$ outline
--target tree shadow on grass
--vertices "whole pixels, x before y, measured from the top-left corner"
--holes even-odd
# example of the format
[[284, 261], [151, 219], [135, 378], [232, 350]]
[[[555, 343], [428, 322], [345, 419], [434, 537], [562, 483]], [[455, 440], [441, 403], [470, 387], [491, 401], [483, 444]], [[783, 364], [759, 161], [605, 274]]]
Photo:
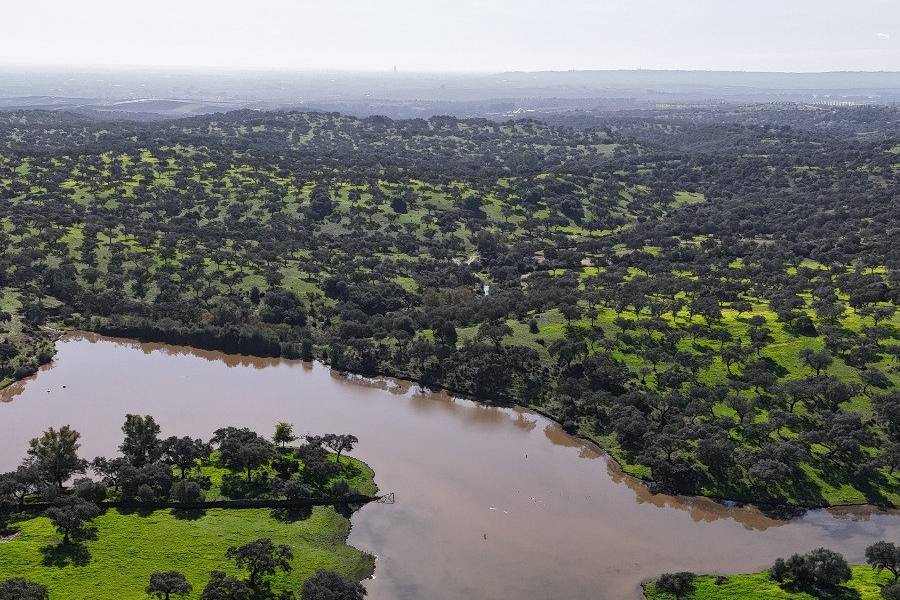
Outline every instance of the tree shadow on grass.
[[837, 488], [849, 483], [857, 490], [863, 494], [866, 499], [867, 503], [879, 506], [887, 506], [892, 504], [883, 493], [882, 486], [886, 482], [883, 475], [878, 472], [864, 474], [856, 473], [848, 466], [833, 461], [821, 460], [816, 465], [822, 480]]
[[781, 482], [780, 488], [784, 499], [808, 506], [820, 506], [826, 504], [826, 499], [822, 493], [822, 489], [812, 480], [804, 474], [798, 473], [790, 480]]
[[135, 504], [136, 505], [123, 505], [117, 508], [118, 512], [122, 515], [137, 515], [141, 517], [148, 517], [159, 509], [143, 507]]
[[873, 478], [862, 480], [856, 479], [852, 481], [853, 486], [860, 491], [865, 496], [867, 503], [877, 506], [888, 507], [892, 505], [891, 501], [884, 494], [883, 489], [883, 485], [887, 483], [882, 475], [878, 474]]
[[347, 504], [349, 503], [339, 503], [334, 505], [334, 508], [337, 513], [349, 520], [352, 516], [354, 512], [358, 509], [358, 506]]
[[311, 517], [313, 510], [313, 506], [296, 506], [296, 507], [272, 509], [271, 514], [272, 518], [280, 522], [287, 523], [292, 523], [306, 520]]
[[207, 514], [205, 509], [172, 509], [171, 514], [175, 519], [179, 520], [192, 521], [197, 520], [203, 517]]
[[759, 360], [765, 365], [768, 371], [780, 378], [787, 376], [790, 371], [774, 359], [767, 356], [762, 356]]
[[0, 542], [8, 541], [16, 537], [20, 532], [20, 528], [15, 526], [10, 526], [4, 523], [0, 519]]
[[842, 586], [831, 587], [823, 589], [810, 586], [800, 586], [792, 584], [779, 586], [784, 590], [793, 593], [802, 592], [820, 600], [860, 600], [861, 596], [859, 591]]
[[51, 544], [41, 547], [40, 551], [43, 556], [42, 563], [45, 566], [62, 568], [68, 565], [79, 566], [85, 566], [91, 561], [91, 556], [87, 547], [81, 540], [65, 543]]
[[257, 584], [257, 589], [253, 590], [248, 600], [273, 600], [292, 599], [296, 597], [292, 594], [288, 593], [280, 594], [273, 590], [271, 582], [267, 581], [262, 581]]

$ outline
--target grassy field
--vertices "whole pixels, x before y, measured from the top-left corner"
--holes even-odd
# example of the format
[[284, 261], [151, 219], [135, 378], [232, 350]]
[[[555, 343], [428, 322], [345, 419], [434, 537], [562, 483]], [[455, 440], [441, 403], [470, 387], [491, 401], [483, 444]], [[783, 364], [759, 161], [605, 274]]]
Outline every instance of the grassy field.
[[[794, 592], [783, 589], [778, 583], [771, 580], [765, 572], [753, 574], [729, 576], [724, 583], [717, 584], [715, 576], [706, 576], [696, 579], [696, 592], [687, 598], [694, 600], [819, 600], [825, 598], [832, 600], [882, 600], [880, 589], [893, 580], [889, 572], [876, 573], [874, 569], [863, 566], [854, 566], [852, 579], [835, 594], [828, 596], [814, 596], [804, 592]], [[674, 596], [666, 593], [658, 592], [651, 583], [643, 589], [647, 600], [673, 600]]]
[[[166, 510], [143, 514], [108, 510], [95, 520], [96, 537], [79, 544], [60, 546], [60, 537], [47, 518], [39, 517], [10, 523], [19, 530], [18, 536], [0, 544], [0, 578], [24, 577], [47, 585], [54, 600], [141, 600], [147, 597], [144, 591], [151, 573], [175, 569], [183, 573], [195, 589], [190, 599], [198, 599], [212, 569], [240, 575], [225, 555], [227, 549], [265, 536], [294, 550], [293, 572], [273, 577], [273, 590], [299, 590], [304, 581], [319, 569], [332, 570], [359, 581], [368, 577], [374, 572], [374, 557], [345, 543], [350, 530], [350, 521], [331, 507], [315, 507], [308, 517], [285, 518], [268, 509], [227, 510], [211, 509], [202, 514], [185, 515]], [[350, 484], [364, 492], [373, 493], [376, 489], [370, 468], [355, 460], [356, 469]]]

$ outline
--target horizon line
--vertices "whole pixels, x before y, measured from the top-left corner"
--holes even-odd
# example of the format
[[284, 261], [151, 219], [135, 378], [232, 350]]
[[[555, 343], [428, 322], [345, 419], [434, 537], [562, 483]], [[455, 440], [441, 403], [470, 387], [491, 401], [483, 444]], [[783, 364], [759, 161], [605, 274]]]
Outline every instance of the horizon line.
[[98, 63], [79, 64], [57, 63], [9, 63], [0, 61], [0, 70], [45, 70], [120, 71], [179, 71], [186, 72], [206, 71], [265, 74], [270, 73], [303, 74], [408, 75], [430, 75], [481, 76], [511, 74], [590, 73], [718, 73], [741, 74], [794, 75], [857, 74], [900, 74], [900, 67], [896, 70], [879, 69], [875, 70], [853, 69], [780, 71], [776, 70], [681, 68], [652, 68], [634, 67], [630, 68], [532, 69], [465, 70], [461, 69], [434, 70], [426, 69], [395, 70], [394, 65], [382, 69], [360, 68], [328, 68], [246, 65], [225, 66], [220, 65], [132, 64]]

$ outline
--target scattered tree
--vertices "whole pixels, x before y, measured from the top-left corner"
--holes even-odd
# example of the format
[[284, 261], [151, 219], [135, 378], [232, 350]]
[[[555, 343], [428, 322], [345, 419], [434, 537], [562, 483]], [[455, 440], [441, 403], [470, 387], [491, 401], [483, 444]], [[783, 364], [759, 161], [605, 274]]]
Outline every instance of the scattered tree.
[[275, 545], [270, 538], [261, 538], [255, 541], [236, 547], [230, 547], [227, 551], [226, 556], [234, 561], [239, 568], [249, 571], [248, 583], [252, 588], [257, 589], [261, 581], [261, 577], [273, 575], [279, 570], [289, 573], [292, 569], [293, 552], [289, 545]]
[[253, 593], [253, 589], [243, 582], [220, 571], [213, 571], [207, 584], [201, 594], [201, 600], [251, 600]]
[[177, 437], [173, 436], [168, 438], [163, 442], [161, 447], [163, 460], [167, 463], [177, 467], [180, 471], [181, 479], [185, 479], [188, 471], [195, 466], [197, 462], [208, 457], [210, 453], [209, 446], [199, 439], [193, 439], [189, 437]]
[[99, 508], [93, 503], [76, 496], [69, 496], [57, 500], [55, 504], [44, 512], [45, 516], [50, 519], [55, 527], [63, 536], [63, 544], [69, 544], [72, 538], [76, 538], [85, 532], [85, 525], [100, 514]]
[[170, 600], [172, 596], [186, 596], [192, 591], [192, 587], [183, 574], [175, 571], [153, 573], [150, 577], [149, 583], [145, 591], [149, 595], [160, 600]]
[[356, 436], [349, 434], [327, 434], [323, 436], [323, 444], [336, 453], [336, 458], [339, 464], [340, 462], [341, 454], [346, 451], [352, 451], [356, 443], [358, 443], [358, 439]]
[[297, 439], [293, 432], [293, 425], [286, 422], [280, 422], [276, 424], [273, 439], [275, 443], [280, 445], [282, 449]]
[[886, 541], [879, 541], [866, 548], [865, 552], [866, 562], [878, 571], [887, 570], [893, 575], [895, 584], [900, 580], [900, 547]]
[[786, 560], [779, 558], [769, 570], [769, 576], [780, 583], [791, 583], [797, 587], [829, 588], [836, 586], [850, 579], [852, 575], [850, 568], [843, 556], [833, 551], [823, 548], [818, 548], [804, 555], [794, 554]]

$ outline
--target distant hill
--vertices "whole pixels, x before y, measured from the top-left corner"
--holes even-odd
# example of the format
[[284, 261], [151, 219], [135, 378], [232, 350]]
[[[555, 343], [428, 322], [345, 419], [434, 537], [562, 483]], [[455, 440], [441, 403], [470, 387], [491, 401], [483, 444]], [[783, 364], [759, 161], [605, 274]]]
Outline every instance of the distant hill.
[[121, 118], [167, 118], [220, 112], [241, 108], [339, 111], [360, 116], [382, 114], [396, 118], [425, 117], [442, 114], [464, 117], [504, 118], [534, 111], [551, 112], [574, 110], [628, 110], [674, 106], [787, 102], [831, 105], [900, 104], [900, 72], [849, 72], [793, 73], [634, 70], [630, 71], [560, 71], [471, 74], [443, 73], [224, 71], [202, 70], [95, 70], [76, 73], [47, 69], [8, 69], [0, 70], [0, 109], [42, 108], [74, 110], [83, 114], [112, 113]]

